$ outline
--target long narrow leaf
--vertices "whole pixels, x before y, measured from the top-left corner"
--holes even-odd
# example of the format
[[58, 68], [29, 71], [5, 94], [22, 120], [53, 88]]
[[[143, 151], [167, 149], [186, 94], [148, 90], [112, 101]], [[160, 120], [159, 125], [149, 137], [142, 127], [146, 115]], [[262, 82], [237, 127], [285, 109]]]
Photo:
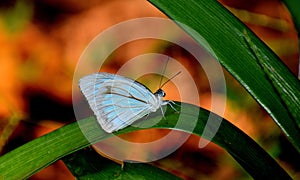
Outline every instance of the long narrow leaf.
[[[242, 23], [236, 18], [220, 4], [216, 1], [206, 0], [184, 0], [186, 1], [178, 0], [169, 1], [161, 0], [148, 0], [171, 18], [186, 25], [198, 33], [191, 32], [189, 28], [182, 26], [195, 40], [204, 45], [219, 61], [245, 88], [266, 110], [272, 116], [274, 120], [279, 126], [294, 145], [300, 153], [300, 83], [297, 78], [293, 75], [273, 52], [261, 41]], [[203, 38], [205, 39], [206, 43], [203, 43]], [[210, 47], [206, 47], [208, 42]]]
[[283, 0], [284, 4], [285, 3], [292, 15], [293, 16], [294, 22], [299, 32], [300, 28], [300, 16], [299, 1], [297, 0]]
[[67, 156], [63, 158], [64, 162], [71, 171], [74, 176], [78, 179], [124, 179], [128, 180], [145, 179], [161, 179], [168, 180], [168, 179], [172, 180], [181, 179], [176, 176], [169, 173], [163, 170], [146, 163], [126, 163], [122, 168], [121, 165], [101, 156], [94, 151], [90, 149], [85, 149], [78, 151]]
[[[53, 132], [32, 141], [0, 157], [0, 166], [1, 178], [22, 179], [30, 177], [34, 173], [61, 158], [75, 151], [88, 146], [92, 143], [98, 142], [111, 136], [102, 130], [93, 116], [63, 127]], [[287, 173], [258, 145], [250, 138], [235, 126], [223, 119], [218, 131], [211, 141], [221, 146], [239, 162], [249, 174], [256, 178], [264, 178], [275, 177], [283, 179], [290, 179]], [[196, 119], [197, 123], [193, 131], [189, 131], [186, 129], [175, 129], [200, 136], [205, 127], [210, 116], [211, 121], [218, 121], [223, 118], [197, 106], [181, 103], [181, 109], [186, 110], [180, 113], [180, 106], [177, 102], [175, 106], [179, 112], [174, 111], [172, 108], [168, 107], [164, 118], [161, 117], [161, 113], [157, 111], [157, 114], [146, 120], [148, 124], [155, 124], [158, 117], [162, 120], [151, 128], [162, 128], [173, 129], [180, 119], [184, 127], [189, 127]], [[131, 126], [115, 133], [116, 134], [122, 134], [138, 130], [140, 129], [136, 127]], [[208, 128], [215, 132], [215, 127], [212, 125]], [[83, 136], [81, 129], [84, 129], [86, 133]], [[89, 143], [86, 138], [90, 139]], [[199, 111], [199, 114], [195, 113]], [[214, 124], [212, 122], [208, 124]]]

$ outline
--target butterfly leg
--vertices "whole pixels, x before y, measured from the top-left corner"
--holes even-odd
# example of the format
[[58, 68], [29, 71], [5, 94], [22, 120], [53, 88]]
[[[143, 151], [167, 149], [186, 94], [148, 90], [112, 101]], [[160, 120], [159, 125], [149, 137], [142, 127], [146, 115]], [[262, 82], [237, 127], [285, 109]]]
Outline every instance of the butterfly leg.
[[161, 111], [164, 119], [165, 119], [164, 113], [161, 105], [160, 107]]
[[[179, 112], [179, 111], [175, 109], [173, 105], [177, 105], [173, 101], [170, 100], [167, 101], [167, 105], [169, 105], [174, 111]], [[172, 105], [172, 104], [174, 104]]]

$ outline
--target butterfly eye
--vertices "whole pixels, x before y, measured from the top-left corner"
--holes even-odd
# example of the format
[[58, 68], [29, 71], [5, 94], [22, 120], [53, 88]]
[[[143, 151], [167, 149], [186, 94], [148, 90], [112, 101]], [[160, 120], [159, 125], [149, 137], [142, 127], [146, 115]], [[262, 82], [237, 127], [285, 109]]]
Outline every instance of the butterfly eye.
[[166, 95], [166, 93], [161, 89], [159, 89], [153, 94], [158, 95], [161, 97], [165, 97]]

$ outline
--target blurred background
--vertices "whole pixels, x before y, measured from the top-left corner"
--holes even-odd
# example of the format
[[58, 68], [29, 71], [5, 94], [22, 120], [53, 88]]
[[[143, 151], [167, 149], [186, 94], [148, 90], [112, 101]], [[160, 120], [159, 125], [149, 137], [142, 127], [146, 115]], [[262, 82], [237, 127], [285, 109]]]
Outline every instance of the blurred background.
[[[52, 131], [66, 124], [76, 121], [72, 104], [72, 87], [73, 75], [76, 65], [81, 54], [91, 40], [97, 35], [114, 24], [134, 18], [143, 17], [166, 17], [148, 2], [139, 0], [124, 1], [120, 0], [88, 0], [84, 1], [66, 0], [2, 0], [0, 4], [0, 75], [3, 79], [0, 85], [0, 151], [2, 155], [29, 141]], [[291, 175], [300, 177], [299, 157], [295, 150], [281, 133], [278, 127], [266, 113], [229, 74], [225, 72], [227, 89], [227, 97], [225, 118], [241, 129], [267, 150]], [[296, 76], [298, 75], [299, 59], [299, 51], [297, 34], [289, 12], [281, 2], [276, 0], [222, 0], [221, 3], [250, 27], [265, 43], [271, 47]], [[211, 143], [206, 148], [198, 149], [198, 137], [191, 136], [184, 145], [168, 157], [152, 163], [185, 179], [246, 179], [250, 178], [234, 160], [221, 148]], [[171, 56], [179, 61], [188, 68], [197, 84], [202, 107], [210, 109], [210, 94], [208, 84], [204, 73], [192, 56], [176, 45], [163, 42], [147, 43], [140, 41], [124, 46], [113, 55], [105, 66], [106, 72], [116, 72], [127, 60], [140, 54], [148, 52], [157, 52]], [[30, 179], [75, 179], [60, 160], [34, 175]], [[178, 100], [177, 94], [171, 92], [166, 86], [167, 99]], [[139, 134], [137, 141], [143, 141], [143, 134]], [[224, 95], [220, 94], [220, 100], [224, 99]], [[84, 100], [78, 97], [78, 102]], [[159, 132], [152, 131], [156, 133], [160, 136]]]

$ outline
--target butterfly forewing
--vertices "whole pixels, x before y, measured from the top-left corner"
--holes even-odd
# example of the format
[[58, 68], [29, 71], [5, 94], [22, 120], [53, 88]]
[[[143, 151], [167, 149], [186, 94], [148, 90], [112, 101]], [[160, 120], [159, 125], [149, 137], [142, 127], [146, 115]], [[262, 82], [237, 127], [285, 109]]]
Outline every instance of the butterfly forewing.
[[107, 132], [111, 132], [116, 131], [125, 127], [133, 123], [133, 122], [150, 113], [153, 108], [157, 106], [158, 101], [154, 94], [147, 88], [141, 84], [131, 79], [124, 77], [112, 74], [104, 73], [98, 73], [89, 75], [82, 78], [79, 82], [79, 86], [82, 92], [86, 98], [98, 121], [103, 129]]

